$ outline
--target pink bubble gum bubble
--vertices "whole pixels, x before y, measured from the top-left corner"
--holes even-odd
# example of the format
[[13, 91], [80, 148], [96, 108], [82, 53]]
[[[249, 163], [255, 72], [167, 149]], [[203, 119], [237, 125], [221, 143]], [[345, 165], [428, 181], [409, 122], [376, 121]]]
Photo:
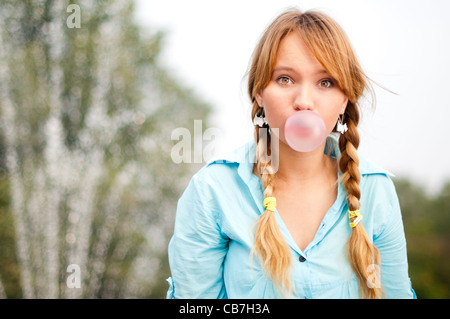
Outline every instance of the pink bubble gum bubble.
[[299, 152], [309, 152], [318, 148], [325, 140], [327, 135], [326, 132], [326, 127], [324, 122], [320, 116], [314, 112], [310, 111], [298, 111], [287, 119], [285, 126], [285, 137], [288, 144], [291, 148]]

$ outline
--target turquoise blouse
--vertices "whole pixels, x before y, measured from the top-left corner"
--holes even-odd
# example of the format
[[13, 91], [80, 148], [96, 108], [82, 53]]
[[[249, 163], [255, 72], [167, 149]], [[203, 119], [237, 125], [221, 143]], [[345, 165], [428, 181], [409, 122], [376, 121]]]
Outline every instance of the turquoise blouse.
[[[261, 180], [253, 174], [256, 146], [254, 141], [250, 141], [227, 156], [211, 161], [195, 174], [178, 202], [174, 231], [168, 250], [171, 273], [167, 298], [280, 298], [271, 280], [263, 270], [256, 255], [250, 261], [250, 253], [254, 243], [255, 224], [263, 212], [263, 189]], [[351, 232], [345, 191], [340, 181], [336, 200], [324, 217], [311, 243], [302, 251], [296, 244], [279, 214], [275, 211], [276, 220], [286, 241], [290, 247], [293, 262], [291, 276], [295, 298], [359, 298], [359, 284], [348, 260], [346, 248]], [[408, 274], [406, 243], [401, 213], [394, 185], [390, 178], [394, 176], [361, 156], [359, 167], [362, 176], [360, 185], [362, 224], [381, 255], [381, 281], [387, 298], [416, 298]], [[336, 139], [330, 135], [327, 140], [327, 146], [331, 146], [330, 157], [339, 158], [340, 154]]]

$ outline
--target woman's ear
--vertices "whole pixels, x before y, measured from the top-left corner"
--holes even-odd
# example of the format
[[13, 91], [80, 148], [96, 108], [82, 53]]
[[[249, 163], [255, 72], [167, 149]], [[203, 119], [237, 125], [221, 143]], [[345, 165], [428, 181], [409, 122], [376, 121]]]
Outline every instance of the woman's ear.
[[348, 102], [348, 98], [345, 98], [345, 100], [341, 109], [340, 114], [344, 114], [345, 113]]
[[258, 106], [262, 108], [263, 106], [263, 99], [261, 93], [262, 92], [260, 92], [256, 94], [255, 98], [257, 102]]

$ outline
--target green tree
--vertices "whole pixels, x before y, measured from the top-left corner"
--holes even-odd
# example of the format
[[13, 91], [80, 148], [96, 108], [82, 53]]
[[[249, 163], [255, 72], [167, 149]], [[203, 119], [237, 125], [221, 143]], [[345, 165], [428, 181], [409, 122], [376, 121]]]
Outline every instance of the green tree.
[[401, 179], [395, 182], [402, 212], [407, 243], [410, 277], [418, 298], [450, 298], [450, 274], [448, 270], [450, 269], [450, 237], [449, 233], [450, 225], [450, 183], [443, 187], [439, 193], [433, 196], [428, 196], [421, 187], [405, 179]]
[[[67, 20], [74, 11], [67, 12], [68, 5], [75, 1], [55, 1], [3, 0], [0, 5], [0, 295], [15, 298], [75, 298], [162, 297], [165, 289], [164, 279], [167, 275], [166, 249], [177, 201], [190, 176], [198, 167], [191, 164], [175, 165], [171, 159], [171, 132], [178, 127], [192, 128], [194, 119], [206, 119], [211, 109], [191, 89], [180, 83], [161, 66], [158, 59], [163, 37], [162, 33], [149, 31], [134, 23], [134, 5], [132, 0], [76, 1], [80, 16], [80, 28], [75, 27]], [[78, 264], [81, 270], [81, 288], [68, 288], [66, 280], [70, 274], [66, 271], [69, 264]]]

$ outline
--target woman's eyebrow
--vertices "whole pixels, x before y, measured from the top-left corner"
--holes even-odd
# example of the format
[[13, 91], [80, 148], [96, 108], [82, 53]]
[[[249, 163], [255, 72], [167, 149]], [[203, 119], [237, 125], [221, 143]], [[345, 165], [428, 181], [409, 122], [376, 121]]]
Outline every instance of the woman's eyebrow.
[[[294, 68], [286, 66], [278, 66], [273, 69], [273, 73], [282, 71], [297, 72]], [[313, 73], [316, 75], [317, 74], [328, 74], [328, 72], [324, 69], [320, 69]]]
[[284, 71], [288, 71], [295, 72], [295, 70], [293, 68], [285, 66], [278, 66], [280, 67], [276, 67], [273, 69], [273, 73], [275, 72]]
[[322, 70], [318, 70], [317, 72], [314, 73], [317, 74], [328, 74], [328, 72], [324, 69], [320, 69]]

